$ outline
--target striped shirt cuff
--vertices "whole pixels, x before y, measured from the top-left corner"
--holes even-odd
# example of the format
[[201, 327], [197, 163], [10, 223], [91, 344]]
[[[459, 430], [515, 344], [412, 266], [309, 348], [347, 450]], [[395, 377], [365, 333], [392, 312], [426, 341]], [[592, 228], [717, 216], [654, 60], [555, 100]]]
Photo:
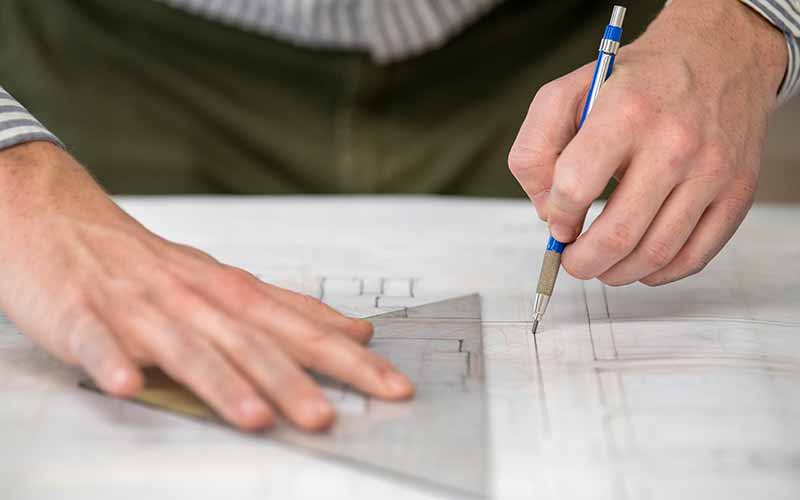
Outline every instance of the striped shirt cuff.
[[783, 103], [800, 93], [800, 0], [740, 0], [763, 16], [778, 28], [784, 32], [787, 41], [789, 58], [786, 75], [778, 96], [778, 102]]
[[50, 142], [62, 148], [66, 149], [61, 141], [49, 131], [9, 94], [0, 86], [0, 150], [24, 143], [35, 141], [45, 141]]

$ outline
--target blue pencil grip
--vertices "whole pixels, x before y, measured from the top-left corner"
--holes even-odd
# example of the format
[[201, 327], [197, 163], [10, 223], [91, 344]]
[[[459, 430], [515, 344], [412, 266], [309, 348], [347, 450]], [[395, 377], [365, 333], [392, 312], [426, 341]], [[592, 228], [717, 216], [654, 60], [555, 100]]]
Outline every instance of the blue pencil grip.
[[550, 251], [561, 254], [565, 248], [566, 245], [550, 236], [548, 242], [547, 247], [547, 251]]

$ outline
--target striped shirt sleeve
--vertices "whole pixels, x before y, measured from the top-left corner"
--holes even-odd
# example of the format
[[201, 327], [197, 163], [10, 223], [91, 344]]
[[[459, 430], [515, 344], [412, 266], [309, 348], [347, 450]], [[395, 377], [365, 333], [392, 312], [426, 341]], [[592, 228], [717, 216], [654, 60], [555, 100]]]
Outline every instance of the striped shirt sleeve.
[[64, 148], [60, 140], [31, 115], [26, 109], [0, 86], [0, 150], [26, 142], [39, 141], [47, 141]]
[[782, 103], [794, 96], [800, 94], [800, 0], [740, 0], [763, 16], [778, 28], [784, 32], [787, 41], [789, 58], [786, 75], [777, 100]]

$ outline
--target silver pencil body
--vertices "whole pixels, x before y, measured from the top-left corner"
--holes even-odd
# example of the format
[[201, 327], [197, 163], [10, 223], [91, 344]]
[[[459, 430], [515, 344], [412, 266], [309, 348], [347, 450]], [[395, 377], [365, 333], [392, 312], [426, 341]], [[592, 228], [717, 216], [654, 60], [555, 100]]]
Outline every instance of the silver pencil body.
[[[600, 44], [598, 60], [584, 111], [584, 119], [592, 110], [602, 87], [611, 71], [612, 66], [620, 46], [621, 30], [626, 12], [624, 7], [614, 6], [609, 26]], [[533, 317], [532, 334], [536, 333], [539, 324], [543, 319], [552, 296], [561, 262], [561, 252], [551, 250], [549, 245], [541, 268], [533, 310]], [[607, 36], [610, 29], [613, 34], [616, 28], [616, 35]], [[563, 250], [563, 243], [558, 243], [561, 247]]]

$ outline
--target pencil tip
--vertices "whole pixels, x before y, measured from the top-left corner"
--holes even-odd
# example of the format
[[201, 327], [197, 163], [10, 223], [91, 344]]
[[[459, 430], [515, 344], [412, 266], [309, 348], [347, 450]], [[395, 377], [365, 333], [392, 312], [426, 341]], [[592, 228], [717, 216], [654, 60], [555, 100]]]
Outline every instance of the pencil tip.
[[539, 320], [534, 320], [533, 323], [531, 331], [532, 334], [535, 335], [537, 331], [539, 322], [537, 321]]

